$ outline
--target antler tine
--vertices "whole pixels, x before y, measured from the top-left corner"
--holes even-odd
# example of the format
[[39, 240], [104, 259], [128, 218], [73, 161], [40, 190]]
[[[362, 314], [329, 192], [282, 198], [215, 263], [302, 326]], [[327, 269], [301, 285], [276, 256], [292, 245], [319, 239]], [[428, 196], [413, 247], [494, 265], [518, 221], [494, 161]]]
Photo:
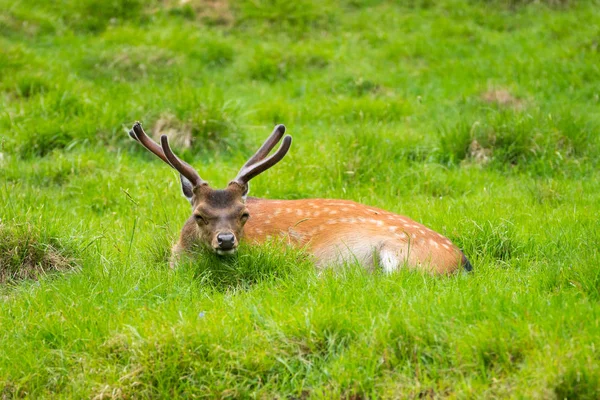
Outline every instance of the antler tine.
[[[264, 158], [279, 140], [285, 129], [283, 125], [279, 125], [273, 133], [256, 153], [241, 169], [237, 176], [233, 181], [245, 187], [251, 179], [270, 168], [281, 160], [286, 155], [290, 148], [292, 140], [292, 137], [288, 135], [284, 137], [282, 143], [276, 152], [268, 158], [254, 163], [250, 164], [251, 159], [252, 160]], [[272, 142], [273, 137], [279, 135], [279, 138], [274, 142]], [[283, 131], [277, 132], [280, 127], [283, 127]]]
[[148, 150], [160, 158], [166, 163], [177, 171], [191, 182], [194, 186], [206, 183], [190, 165], [181, 160], [172, 153], [167, 141], [166, 144], [166, 148], [172, 157], [170, 158], [165, 154], [164, 145], [162, 147], [152, 140], [144, 131], [140, 122], [136, 122], [129, 132], [130, 136], [144, 146]]
[[285, 125], [281, 124], [276, 126], [270, 136], [267, 138], [263, 144], [251, 158], [247, 160], [242, 169], [249, 167], [265, 158], [274, 147], [280, 140], [283, 136], [286, 130]]
[[149, 137], [144, 131], [139, 121], [134, 124], [132, 128], [129, 132], [130, 137], [137, 141], [141, 144], [148, 150], [160, 158], [166, 163], [171, 166], [171, 164], [165, 155], [162, 148]]
[[188, 164], [179, 159], [172, 151], [169, 145], [167, 135], [161, 135], [161, 141], [162, 149], [166, 158], [168, 163], [174, 168], [182, 175], [190, 181], [194, 187], [199, 186], [206, 183], [192, 167]]

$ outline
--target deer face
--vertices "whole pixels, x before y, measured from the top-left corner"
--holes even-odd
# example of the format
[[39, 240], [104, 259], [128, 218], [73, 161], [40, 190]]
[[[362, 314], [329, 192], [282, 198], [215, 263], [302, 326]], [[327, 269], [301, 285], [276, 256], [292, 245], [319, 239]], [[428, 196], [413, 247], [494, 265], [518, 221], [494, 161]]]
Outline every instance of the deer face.
[[[220, 255], [234, 253], [237, 249], [243, 230], [244, 225], [249, 217], [245, 202], [249, 187], [248, 182], [253, 178], [279, 162], [289, 150], [292, 141], [290, 136], [283, 137], [285, 130], [284, 125], [278, 125], [272, 133], [258, 150], [243, 166], [236, 177], [229, 184], [226, 189], [216, 190], [211, 188], [190, 165], [181, 160], [172, 152], [166, 136], [162, 134], [160, 146], [148, 137], [138, 121], [133, 127], [129, 134], [135, 140], [170, 166], [179, 172], [183, 194], [192, 205], [194, 219], [198, 227], [199, 237], [200, 242]], [[267, 157], [272, 149], [283, 138], [282, 144], [271, 156]]]
[[193, 202], [193, 217], [198, 226], [200, 241], [208, 248], [220, 255], [232, 254], [236, 252], [243, 230], [244, 225], [250, 216], [246, 207], [243, 195], [244, 189], [236, 183], [231, 183], [225, 190], [213, 190], [207, 185], [203, 185], [196, 189]]

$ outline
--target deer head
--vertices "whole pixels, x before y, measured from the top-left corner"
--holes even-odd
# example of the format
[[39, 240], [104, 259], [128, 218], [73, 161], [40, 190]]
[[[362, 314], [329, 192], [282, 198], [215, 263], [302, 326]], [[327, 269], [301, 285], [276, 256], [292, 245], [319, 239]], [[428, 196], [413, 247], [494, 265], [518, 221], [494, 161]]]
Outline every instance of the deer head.
[[273, 132], [253, 156], [246, 162], [237, 175], [228, 185], [225, 189], [212, 189], [191, 166], [177, 157], [170, 148], [167, 136], [162, 134], [160, 146], [145, 134], [140, 123], [136, 122], [129, 132], [131, 137], [170, 166], [179, 172], [182, 191], [184, 195], [192, 205], [192, 218], [198, 227], [197, 231], [201, 243], [218, 254], [230, 254], [236, 251], [243, 232], [243, 228], [250, 215], [245, 203], [249, 188], [249, 181], [256, 176], [278, 163], [286, 154], [291, 146], [292, 138], [288, 135], [284, 137], [282, 143], [277, 151], [267, 158], [269, 153], [281, 139], [286, 131], [284, 125], [277, 125]]

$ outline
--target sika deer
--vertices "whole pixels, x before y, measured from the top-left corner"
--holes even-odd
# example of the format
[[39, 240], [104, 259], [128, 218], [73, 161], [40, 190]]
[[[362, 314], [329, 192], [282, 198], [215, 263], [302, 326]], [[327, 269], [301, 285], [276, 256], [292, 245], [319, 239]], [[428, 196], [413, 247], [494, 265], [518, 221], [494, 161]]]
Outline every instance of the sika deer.
[[131, 137], [180, 173], [182, 191], [192, 206], [192, 215], [185, 223], [179, 240], [172, 250], [172, 265], [179, 255], [198, 245], [204, 246], [220, 255], [235, 253], [242, 237], [252, 242], [262, 242], [272, 237], [285, 237], [292, 244], [308, 248], [314, 255], [318, 266], [326, 266], [353, 260], [357, 260], [367, 266], [381, 265], [384, 271], [391, 272], [403, 266], [423, 269], [443, 274], [451, 273], [463, 267], [470, 272], [472, 266], [461, 251], [445, 237], [410, 219], [387, 211], [346, 200], [313, 199], [295, 200], [272, 200], [247, 197], [250, 180], [279, 162], [287, 153], [291, 145], [291, 136], [285, 136], [281, 145], [274, 154], [267, 158], [269, 153], [281, 139], [286, 131], [284, 125], [278, 125], [261, 147], [243, 166], [236, 177], [222, 190], [212, 189], [191, 166], [178, 158], [171, 150], [166, 136], [162, 134], [160, 146], [147, 136], [138, 121], [129, 133]]

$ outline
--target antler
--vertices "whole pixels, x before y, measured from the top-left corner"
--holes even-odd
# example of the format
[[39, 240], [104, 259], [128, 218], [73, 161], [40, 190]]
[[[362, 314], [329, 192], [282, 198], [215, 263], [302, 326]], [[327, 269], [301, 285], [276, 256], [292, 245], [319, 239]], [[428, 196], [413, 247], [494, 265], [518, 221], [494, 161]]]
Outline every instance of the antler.
[[244, 186], [248, 184], [249, 180], [273, 166], [281, 160], [287, 153], [291, 145], [292, 137], [288, 135], [283, 138], [283, 141], [278, 150], [266, 160], [265, 158], [273, 148], [281, 139], [285, 132], [285, 125], [278, 125], [259, 149], [244, 165], [240, 170], [236, 178], [232, 181]]
[[171, 150], [166, 135], [161, 135], [161, 143], [162, 147], [153, 141], [144, 131], [140, 122], [136, 122], [133, 127], [129, 132], [130, 136], [141, 144], [148, 150], [160, 158], [171, 167], [175, 169], [188, 180], [195, 187], [206, 183], [191, 166], [178, 158]]

